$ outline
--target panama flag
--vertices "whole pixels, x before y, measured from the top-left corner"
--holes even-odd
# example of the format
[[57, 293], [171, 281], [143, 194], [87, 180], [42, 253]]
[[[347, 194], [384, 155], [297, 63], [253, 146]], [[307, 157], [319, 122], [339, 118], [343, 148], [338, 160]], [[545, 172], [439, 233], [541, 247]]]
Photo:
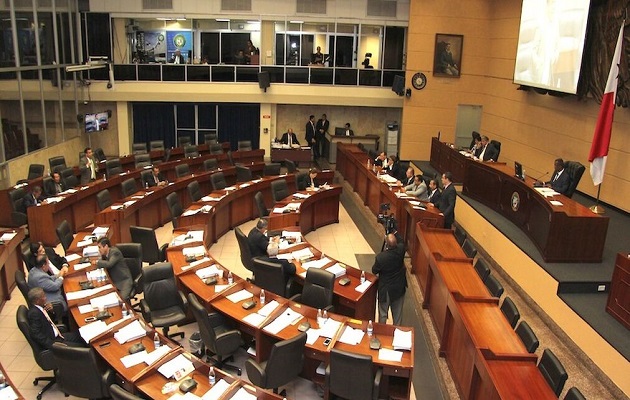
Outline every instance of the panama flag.
[[616, 45], [611, 67], [606, 86], [603, 96], [601, 106], [596, 125], [592, 144], [589, 155], [590, 171], [593, 182], [595, 186], [600, 185], [603, 179], [609, 147], [613, 120], [618, 82], [619, 67], [623, 42], [623, 25], [622, 23]]

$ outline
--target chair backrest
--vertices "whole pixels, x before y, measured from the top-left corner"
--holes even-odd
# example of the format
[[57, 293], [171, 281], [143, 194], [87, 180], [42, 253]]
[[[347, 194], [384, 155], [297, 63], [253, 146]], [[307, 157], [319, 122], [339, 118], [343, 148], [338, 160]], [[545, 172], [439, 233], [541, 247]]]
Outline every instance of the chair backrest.
[[71, 188], [75, 187], [79, 185], [79, 181], [78, 179], [74, 174], [74, 169], [72, 168], [67, 168], [60, 171], [61, 179], [65, 188]]
[[50, 158], [49, 159], [49, 164], [51, 173], [57, 171], [67, 168], [66, 162], [64, 156], [58, 156]]
[[586, 399], [579, 389], [575, 387], [571, 387], [567, 392], [564, 398], [564, 400], [586, 400]]
[[218, 168], [218, 162], [216, 158], [211, 158], [204, 160], [203, 165], [204, 171], [210, 171]]
[[70, 247], [73, 240], [73, 232], [70, 225], [67, 220], [63, 220], [56, 228], [56, 233], [66, 253], [69, 247]]
[[23, 268], [19, 267], [18, 268], [15, 272], [15, 278], [16, 284], [18, 288], [23, 296], [27, 304], [29, 303], [28, 298], [28, 294], [29, 288]]
[[210, 154], [218, 155], [219, 154], [223, 154], [223, 151], [222, 144], [218, 143], [215, 143], [210, 145]]
[[307, 272], [302, 293], [300, 297], [300, 302], [314, 308], [323, 309], [333, 304], [333, 292], [335, 277], [333, 273], [322, 269], [310, 268]]
[[252, 180], [252, 174], [250, 169], [246, 167], [238, 165], [234, 168], [236, 168], [236, 178], [237, 182], [246, 182]]
[[43, 164], [30, 164], [27, 179], [30, 180], [42, 177], [44, 172], [44, 168], [45, 168]]
[[296, 187], [298, 191], [306, 190], [308, 186], [310, 177], [308, 172], [301, 172], [297, 174], [296, 179]]
[[153, 180], [152, 177], [152, 171], [151, 169], [147, 169], [140, 172], [140, 178], [141, 184], [144, 188], [145, 187], [147, 186], [150, 179]]
[[109, 392], [112, 399], [115, 400], [143, 400], [143, 398], [134, 395], [128, 392], [121, 387], [117, 384], [112, 384], [109, 388]]
[[30, 335], [30, 330], [28, 316], [28, 308], [23, 305], [19, 305], [16, 314], [16, 322], [18, 327], [29, 344], [32, 350], [35, 359], [39, 367], [46, 371], [55, 370], [57, 367], [53, 356], [52, 351], [40, 347], [38, 343], [33, 340]]
[[215, 172], [217, 173], [213, 173], [210, 177], [211, 184], [213, 188], [213, 190], [221, 190], [228, 186], [223, 172]]
[[481, 141], [481, 137], [480, 133], [476, 132], [477, 131], [472, 131], [471, 133], [472, 139], [470, 144], [468, 148], [471, 149], [477, 140]]
[[12, 210], [18, 212], [25, 213], [26, 211], [23, 201], [24, 197], [25, 197], [26, 193], [23, 187], [19, 187], [21, 188], [14, 189], [9, 192], [10, 202], [11, 202]]
[[144, 289], [144, 299], [149, 306], [152, 312], [163, 310], [176, 306], [181, 308], [181, 300], [172, 268], [171, 262], [161, 262], [143, 267]]
[[209, 144], [213, 142], [212, 141], [218, 142], [218, 137], [217, 133], [208, 133], [204, 134], [204, 142], [205, 144]]
[[538, 368], [556, 396], [559, 396], [568, 377], [568, 375], [565, 369], [559, 360], [550, 349], [545, 349], [538, 363]]
[[528, 352], [534, 354], [539, 345], [539, 341], [532, 329], [526, 321], [522, 320], [518, 325], [515, 330], [515, 331], [523, 343], [525, 347]]
[[279, 163], [270, 163], [265, 165], [263, 168], [263, 176], [275, 176], [280, 175], [281, 169], [281, 164]]
[[173, 224], [173, 227], [177, 228], [178, 224], [178, 219], [183, 212], [183, 208], [179, 200], [178, 196], [176, 192], [173, 192], [166, 196], [166, 200], [167, 206], [170, 212]]
[[490, 269], [486, 262], [482, 257], [478, 257], [475, 262], [474, 267], [482, 282], [486, 282], [485, 281], [490, 274]]
[[164, 141], [162, 140], [157, 140], [153, 141], [150, 141], [149, 146], [149, 150], [151, 151], [164, 150]]
[[230, 165], [234, 166], [235, 164], [235, 162], [234, 162], [231, 150], [228, 150], [226, 153], [227, 158]]
[[116, 246], [121, 252], [133, 279], [136, 284], [135, 291], [136, 294], [142, 292], [142, 255], [142, 245], [139, 243], [118, 243]]
[[189, 293], [188, 298], [192, 311], [194, 317], [198, 324], [199, 332], [204, 344], [212, 353], [216, 354], [218, 350], [216, 344], [216, 333], [211, 323], [208, 312], [200, 302], [194, 293]]
[[306, 332], [302, 332], [292, 338], [277, 342], [272, 346], [270, 354], [265, 366], [266, 378], [265, 387], [270, 388], [277, 388], [289, 383], [298, 377], [304, 365], [304, 350], [307, 338]]
[[467, 237], [466, 232], [457, 224], [455, 224], [455, 228], [454, 233], [456, 239], [460, 246], [463, 246], [463, 244]]
[[250, 140], [245, 140], [247, 141], [238, 141], [237, 146], [238, 151], [251, 151], [252, 149], [252, 144]]
[[281, 263], [275, 263], [266, 261], [259, 258], [253, 258], [252, 262], [254, 270], [253, 271], [256, 285], [261, 288], [269, 291], [283, 297], [289, 297], [286, 291], [286, 286], [287, 282], [290, 277], [284, 275]]
[[494, 297], [500, 298], [504, 292], [504, 288], [500, 282], [491, 274], [485, 279], [484, 283], [488, 290], [490, 294]]
[[197, 146], [195, 145], [188, 145], [184, 147], [184, 157], [187, 158], [192, 158], [197, 157], [199, 156], [199, 152]]
[[152, 165], [152, 162], [149, 154], [145, 153], [141, 153], [143, 154], [139, 154], [135, 155], [134, 159], [135, 163], [135, 168], [143, 168]]
[[106, 174], [108, 178], [115, 176], [123, 172], [122, 166], [119, 158], [115, 158], [106, 161]]
[[496, 159], [493, 161], [497, 162], [499, 160], [499, 156], [501, 151], [501, 142], [500, 142], [496, 140], [491, 140], [489, 145], [493, 145], [495, 147], [497, 155], [496, 154]]
[[374, 378], [372, 357], [371, 356], [348, 352], [336, 349], [332, 349], [330, 353], [329, 371], [326, 377], [329, 392], [347, 399], [371, 399], [373, 396], [373, 382]]
[[500, 308], [502, 312], [506, 318], [511, 327], [514, 329], [520, 318], [520, 314], [515, 304], [512, 299], [508, 295], [504, 299], [502, 304]]
[[69, 346], [64, 343], [58, 342], [53, 344], [52, 351], [58, 368], [55, 375], [57, 384], [60, 390], [69, 395], [86, 398], [96, 398], [109, 397], [109, 386], [114, 382], [114, 375], [102, 358], [97, 357], [95, 350], [90, 347], [79, 347]]
[[130, 226], [130, 233], [133, 242], [141, 244], [142, 250], [143, 261], [152, 264], [163, 260], [160, 254], [160, 251], [154, 230], [150, 228], [137, 226]]
[[286, 168], [288, 173], [293, 173], [297, 172], [297, 168], [295, 163], [293, 161], [286, 159], [284, 160], [284, 164]]
[[251, 251], [247, 237], [242, 231], [239, 227], [235, 227], [234, 231], [237, 239], [237, 242], [239, 246], [241, 262], [245, 268], [253, 272], [254, 270]]
[[277, 202], [287, 197], [289, 194], [287, 183], [285, 179], [277, 179], [279, 180], [272, 181], [270, 185], [272, 194], [273, 202]]
[[93, 155], [97, 161], [101, 162], [106, 160], [106, 157], [104, 152], [102, 148], [99, 147], [94, 150]]
[[123, 197], [128, 197], [132, 195], [138, 191], [137, 185], [135, 179], [133, 178], [129, 178], [121, 182], [121, 190]]
[[194, 180], [187, 185], [187, 190], [190, 198], [192, 202], [195, 202], [199, 200], [203, 197], [199, 183], [195, 180]]
[[259, 216], [260, 219], [269, 215], [269, 211], [264, 201], [264, 197], [260, 191], [255, 194], [254, 198], [254, 202], [258, 210]]
[[80, 185], [84, 185], [90, 182], [91, 178], [91, 172], [85, 165], [81, 165], [79, 166], [80, 180]]
[[172, 150], [171, 148], [168, 148], [164, 150], [163, 162], [165, 162], [165, 163], [169, 161], [171, 156]]
[[568, 197], [572, 197], [578, 185], [585, 170], [585, 166], [579, 162], [575, 161], [567, 161], [564, 163], [564, 167], [568, 173], [571, 178], [569, 188], [567, 189], [566, 196]]
[[176, 177], [179, 178], [189, 175], [190, 175], [190, 170], [188, 164], [182, 163], [184, 164], [180, 164], [176, 165], [175, 170]]
[[469, 238], [466, 238], [462, 244], [462, 248], [467, 257], [472, 258], [476, 257], [477, 251], [477, 250]]
[[190, 137], [188, 136], [182, 136], [178, 138], [178, 147], [184, 147], [192, 143], [192, 141]]
[[132, 154], [136, 155], [139, 154], [143, 154], [147, 153], [147, 148], [146, 143], [133, 143], [132, 146]]
[[100, 211], [101, 211], [107, 208], [113, 204], [112, 198], [110, 193], [108, 189], [103, 189], [103, 190], [98, 193], [97, 192], [96, 198], [98, 207]]

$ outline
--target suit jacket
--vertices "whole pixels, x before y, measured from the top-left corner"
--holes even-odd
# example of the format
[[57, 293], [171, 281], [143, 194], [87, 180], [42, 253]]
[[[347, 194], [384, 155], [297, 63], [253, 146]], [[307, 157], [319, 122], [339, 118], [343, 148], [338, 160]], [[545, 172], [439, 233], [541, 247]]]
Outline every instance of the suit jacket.
[[[285, 144], [289, 144], [289, 133], [287, 132], [285, 132], [282, 137], [281, 139], [281, 143]], [[300, 144], [298, 140], [297, 136], [295, 133], [291, 133], [291, 138], [292, 144]]]
[[344, 134], [342, 135], [349, 136], [354, 136], [354, 133], [352, 129], [348, 129], [350, 130], [344, 130]]
[[25, 208], [27, 208], [31, 206], [34, 206], [38, 204], [42, 201], [41, 197], [36, 199], [32, 193], [27, 193], [24, 197], [23, 201]]
[[[157, 186], [153, 173], [146, 175], [146, 178], [143, 183], [143, 187], [144, 185], [146, 188], [147, 183], [149, 187], [152, 187]], [[166, 181], [161, 171], [157, 176], [158, 178], [158, 182]]]
[[282, 265], [282, 269], [286, 279], [290, 277], [295, 275], [296, 269], [295, 265], [287, 260], [274, 257], [263, 256], [258, 259], [267, 262], [274, 263]]
[[413, 176], [409, 178], [406, 177], [406, 174], [405, 177], [401, 182], [403, 186], [408, 186], [413, 184], [414, 182], [415, 177]]
[[248, 233], [248, 241], [252, 257], [256, 257], [267, 256], [267, 247], [269, 243], [269, 238], [261, 232], [255, 227]]
[[178, 55], [180, 56], [175, 55], [174, 54], [169, 62], [175, 64], [177, 59], [178, 62], [176, 63], [181, 64], [185, 64], [185, 60], [183, 55]]
[[111, 247], [107, 256], [106, 259], [102, 259], [97, 262], [97, 267], [107, 269], [112, 280], [115, 286], [118, 290], [124, 302], [129, 299], [133, 286], [133, 282], [131, 273], [120, 250], [115, 247]]
[[438, 207], [444, 216], [444, 222], [445, 228], [450, 228], [455, 218], [454, 209], [457, 195], [453, 184], [451, 183], [448, 187], [443, 190]]
[[318, 179], [311, 179], [310, 176], [309, 176], [306, 182], [307, 182], [307, 188], [310, 187], [318, 188], [320, 186], [317, 180]]
[[326, 120], [320, 119], [317, 121], [316, 128], [316, 132], [318, 135], [322, 135], [322, 136], [329, 131], [330, 120]]
[[565, 195], [568, 190], [571, 182], [571, 179], [566, 169], [563, 169], [558, 177], [558, 172], [554, 172], [554, 173], [550, 182], [549, 183], [554, 190]]
[[53, 344], [56, 340], [55, 333], [50, 321], [44, 316], [43, 311], [34, 305], [31, 305], [28, 311], [29, 331], [31, 338], [43, 349], [51, 349]]
[[85, 166], [88, 170], [89, 171], [90, 179], [96, 179], [96, 174], [98, 171], [98, 166], [97, 161], [96, 161], [93, 156], [90, 160], [84, 155], [85, 156], [81, 157], [79, 166]]
[[380, 299], [389, 294], [390, 300], [395, 301], [404, 295], [407, 287], [406, 272], [403, 261], [404, 257], [404, 245], [400, 243], [396, 249], [389, 249], [377, 254], [372, 269], [372, 273], [379, 275], [378, 286], [378, 295]]
[[428, 196], [428, 201], [433, 204], [438, 206], [441, 198], [441, 192], [436, 187], [436, 189], [433, 193], [429, 193]]
[[405, 188], [406, 193], [415, 197], [419, 199], [420, 200], [426, 200], [428, 199], [427, 186], [426, 184], [423, 180], [416, 188], [415, 184], [410, 185]]
[[489, 161], [491, 160], [496, 161], [498, 157], [498, 149], [492, 144], [490, 143], [489, 142], [483, 155], [483, 161]]
[[48, 196], [55, 196], [61, 192], [65, 190], [65, 188], [62, 181], [60, 181], [58, 185], [54, 182], [55, 181], [51, 179], [49, 180], [45, 180], [44, 183], [44, 189], [43, 187], [44, 193]]
[[62, 291], [63, 283], [63, 279], [58, 277], [52, 276], [45, 272], [39, 268], [33, 268], [29, 271], [28, 278], [28, 284], [29, 288], [41, 287], [46, 294], [48, 301], [53, 302], [58, 302], [62, 304], [65, 312], [67, 309], [67, 304]]
[[[51, 263], [58, 269], [62, 268], [63, 264], [67, 264], [66, 258], [58, 255], [52, 247], [44, 247], [46, 255]], [[29, 271], [36, 266], [36, 255], [34, 255], [29, 251], [29, 255], [25, 262]]]
[[306, 124], [305, 128], [306, 130], [306, 134], [305, 136], [307, 144], [310, 146], [312, 145], [315, 138], [315, 125], [309, 120]]
[[403, 166], [400, 162], [399, 163], [398, 161], [389, 167], [389, 175], [401, 181], [405, 179], [406, 175], [405, 173], [407, 168]]

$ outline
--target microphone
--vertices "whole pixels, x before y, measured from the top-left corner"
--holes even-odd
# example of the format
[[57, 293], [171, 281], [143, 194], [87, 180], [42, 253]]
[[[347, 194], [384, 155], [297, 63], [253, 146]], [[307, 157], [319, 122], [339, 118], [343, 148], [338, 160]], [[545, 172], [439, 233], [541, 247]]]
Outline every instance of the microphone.
[[537, 177], [536, 181], [540, 181], [540, 179], [544, 177], [550, 173], [548, 172], [546, 172], [538, 178]]
[[534, 181], [534, 186], [535, 186], [540, 182], [539, 186], [540, 185], [541, 186], [545, 183], [541, 181], [541, 179], [549, 174], [549, 172], [546, 172]]

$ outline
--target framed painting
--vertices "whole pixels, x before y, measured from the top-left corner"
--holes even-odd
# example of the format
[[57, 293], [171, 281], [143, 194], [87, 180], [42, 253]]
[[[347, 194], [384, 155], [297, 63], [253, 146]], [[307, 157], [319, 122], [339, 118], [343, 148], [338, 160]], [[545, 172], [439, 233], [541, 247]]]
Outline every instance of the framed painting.
[[463, 48], [463, 35], [445, 34], [438, 33], [436, 35], [434, 61], [433, 75], [435, 76], [459, 78], [461, 74], [461, 63]]

